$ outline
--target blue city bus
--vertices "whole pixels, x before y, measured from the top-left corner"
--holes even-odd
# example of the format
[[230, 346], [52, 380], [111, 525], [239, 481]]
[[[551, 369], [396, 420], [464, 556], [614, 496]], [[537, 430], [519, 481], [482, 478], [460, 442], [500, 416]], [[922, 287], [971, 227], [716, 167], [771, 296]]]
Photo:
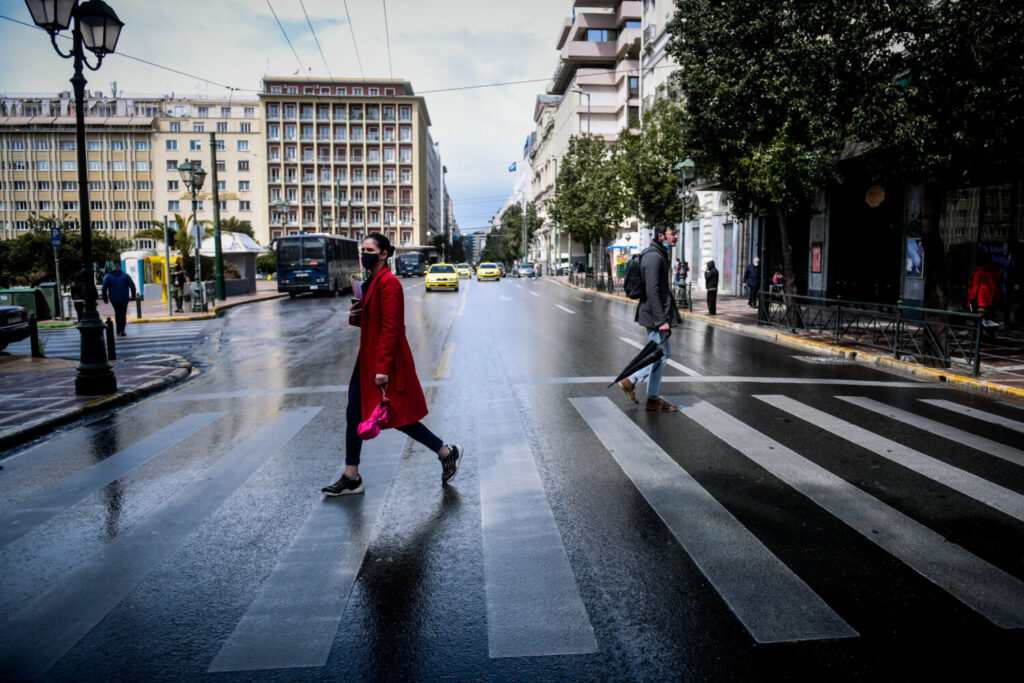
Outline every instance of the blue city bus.
[[359, 244], [356, 240], [333, 235], [317, 233], [279, 237], [275, 243], [278, 292], [286, 292], [293, 298], [300, 292], [322, 292], [335, 296], [349, 287], [349, 275], [358, 274], [360, 268]]
[[406, 252], [398, 255], [395, 260], [396, 262], [395, 266], [396, 274], [402, 277], [406, 277], [411, 276], [416, 277], [425, 275], [430, 265], [427, 256], [420, 252]]

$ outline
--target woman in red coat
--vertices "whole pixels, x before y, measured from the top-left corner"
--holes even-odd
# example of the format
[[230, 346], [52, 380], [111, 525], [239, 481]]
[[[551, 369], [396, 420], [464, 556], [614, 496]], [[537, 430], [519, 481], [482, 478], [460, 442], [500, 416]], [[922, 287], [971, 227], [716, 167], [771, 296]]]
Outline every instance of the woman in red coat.
[[321, 489], [328, 496], [364, 493], [364, 486], [358, 470], [362, 441], [357, 432], [358, 423], [369, 416], [385, 394], [388, 400], [388, 420], [383, 428], [396, 428], [437, 453], [442, 467], [442, 486], [455, 478], [464, 450], [456, 445], [446, 445], [420, 421], [428, 412], [411, 351], [405, 336], [403, 286], [386, 265], [394, 250], [388, 238], [379, 233], [372, 233], [363, 241], [361, 261], [370, 276], [363, 284], [363, 296], [361, 302], [354, 304], [350, 316], [350, 323], [360, 327], [360, 345], [356, 364], [350, 382], [346, 415], [346, 470], [336, 483]]
[[986, 261], [974, 269], [968, 279], [968, 299], [969, 309], [974, 313], [981, 313], [983, 317], [983, 326], [988, 327], [997, 327], [998, 323], [992, 320], [992, 314], [999, 297], [999, 289], [998, 284], [999, 266], [987, 258]]

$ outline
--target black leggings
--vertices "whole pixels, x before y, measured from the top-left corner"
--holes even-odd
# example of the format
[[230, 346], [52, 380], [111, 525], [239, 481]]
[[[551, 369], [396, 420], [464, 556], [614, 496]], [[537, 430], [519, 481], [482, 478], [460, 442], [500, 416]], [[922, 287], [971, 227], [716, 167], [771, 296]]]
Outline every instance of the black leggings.
[[[363, 440], [358, 436], [357, 428], [362, 419], [359, 374], [359, 366], [357, 362], [350, 384], [348, 394], [348, 402], [346, 410], [346, 466], [358, 466], [360, 462], [360, 457]], [[397, 428], [398, 430], [422, 444], [435, 453], [442, 448], [444, 442], [420, 422], [417, 422]]]

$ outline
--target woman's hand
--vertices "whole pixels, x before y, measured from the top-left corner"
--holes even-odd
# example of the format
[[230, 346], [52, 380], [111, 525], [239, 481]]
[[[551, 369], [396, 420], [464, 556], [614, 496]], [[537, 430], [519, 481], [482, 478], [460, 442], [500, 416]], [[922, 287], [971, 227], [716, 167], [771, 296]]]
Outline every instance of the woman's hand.
[[385, 374], [375, 374], [375, 384], [379, 387], [383, 387], [387, 385], [389, 376]]

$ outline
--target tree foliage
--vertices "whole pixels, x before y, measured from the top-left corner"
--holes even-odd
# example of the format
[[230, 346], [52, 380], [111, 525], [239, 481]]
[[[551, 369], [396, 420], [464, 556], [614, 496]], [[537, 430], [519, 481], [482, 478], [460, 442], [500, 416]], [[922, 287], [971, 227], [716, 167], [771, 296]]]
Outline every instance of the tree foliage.
[[[69, 285], [75, 275], [82, 267], [82, 253], [81, 234], [75, 222], [58, 220], [54, 217], [32, 215], [29, 219], [30, 229], [13, 239], [0, 241], [0, 286], [35, 286], [42, 282], [55, 280], [54, 250], [51, 244], [50, 227], [56, 225], [62, 227], [62, 245], [57, 251], [62, 285]], [[108, 262], [120, 264], [120, 254], [131, 246], [127, 241], [115, 238], [103, 231], [93, 230], [92, 235], [92, 248], [93, 262], [101, 268]]]
[[[489, 231], [485, 247], [481, 255], [482, 260], [497, 261], [509, 263], [523, 258], [524, 253], [522, 236], [523, 228], [523, 208], [520, 203], [509, 204], [501, 216], [500, 226]], [[531, 201], [526, 204], [527, 232], [527, 245], [532, 244], [539, 229], [543, 226], [544, 220], [538, 213], [536, 203]]]
[[555, 192], [548, 205], [548, 216], [575, 240], [584, 244], [592, 244], [600, 240], [610, 240], [615, 236], [618, 226], [631, 211], [630, 197], [612, 150], [600, 136], [580, 135], [570, 138], [568, 149], [559, 166]]
[[682, 202], [679, 192], [681, 188], [674, 172], [675, 165], [688, 157], [683, 126], [683, 113], [679, 103], [671, 98], [661, 98], [645, 112], [642, 125], [636, 133], [627, 128], [621, 132], [614, 148], [614, 156], [623, 185], [632, 197], [632, 210], [642, 222], [651, 225], [661, 222], [679, 222], [682, 217]]

